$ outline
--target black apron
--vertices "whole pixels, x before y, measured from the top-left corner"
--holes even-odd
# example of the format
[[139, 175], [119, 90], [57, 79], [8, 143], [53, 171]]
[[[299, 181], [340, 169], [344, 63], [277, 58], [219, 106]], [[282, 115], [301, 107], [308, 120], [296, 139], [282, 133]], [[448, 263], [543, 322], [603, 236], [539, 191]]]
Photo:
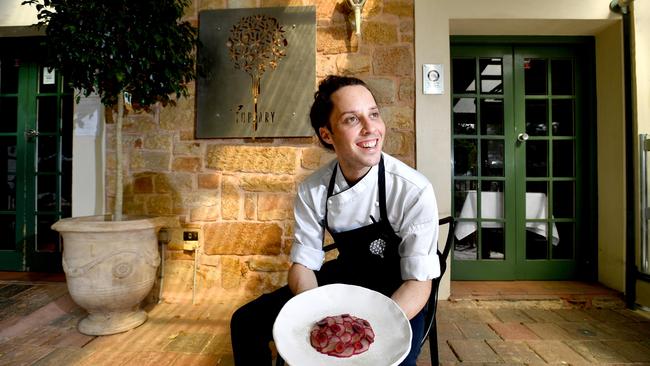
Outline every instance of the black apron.
[[[342, 283], [356, 285], [371, 289], [390, 297], [402, 283], [400, 267], [400, 258], [398, 250], [401, 239], [393, 230], [389, 222], [386, 207], [386, 196], [383, 155], [378, 166], [378, 188], [380, 215], [379, 222], [371, 216], [372, 224], [348, 231], [335, 233], [330, 230], [327, 221], [327, 204], [325, 210], [324, 229], [328, 230], [334, 239], [334, 243], [324, 247], [324, 252], [337, 248], [339, 252], [337, 259], [324, 263], [320, 271], [315, 272], [319, 285], [334, 283]], [[327, 199], [332, 196], [337, 172], [337, 166], [335, 166], [328, 187]]]

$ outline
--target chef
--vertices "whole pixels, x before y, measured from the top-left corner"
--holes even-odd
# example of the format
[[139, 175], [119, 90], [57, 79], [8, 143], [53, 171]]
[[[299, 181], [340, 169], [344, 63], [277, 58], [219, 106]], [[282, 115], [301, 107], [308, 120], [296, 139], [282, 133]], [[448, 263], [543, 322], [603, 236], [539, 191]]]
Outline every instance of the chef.
[[[323, 284], [342, 283], [357, 285], [372, 289], [392, 298], [410, 319], [413, 335], [411, 351], [401, 365], [415, 366], [424, 330], [424, 309], [431, 290], [431, 280], [441, 274], [437, 256], [438, 218], [436, 200], [431, 183], [421, 174], [395, 158], [381, 151], [387, 130], [374, 97], [364, 82], [357, 78], [331, 75], [325, 78], [319, 85], [310, 113], [312, 126], [324, 147], [335, 152], [336, 158], [308, 177], [299, 187], [294, 206], [295, 232], [291, 253], [292, 265], [289, 270], [288, 285], [256, 299], [237, 310], [231, 320], [231, 335], [235, 365], [240, 366], [272, 365], [269, 343], [272, 339], [272, 326], [281, 308], [293, 296]], [[340, 253], [335, 260], [324, 263], [325, 252], [335, 247]], [[334, 244], [324, 245], [325, 231], [333, 236]]]

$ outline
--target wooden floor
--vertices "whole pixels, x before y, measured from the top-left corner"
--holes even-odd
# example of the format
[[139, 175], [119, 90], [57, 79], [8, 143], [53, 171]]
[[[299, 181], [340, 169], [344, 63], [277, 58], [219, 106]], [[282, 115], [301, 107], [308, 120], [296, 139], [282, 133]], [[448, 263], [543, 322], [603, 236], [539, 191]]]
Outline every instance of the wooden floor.
[[[452, 295], [449, 301], [440, 301], [438, 316], [438, 345], [441, 363], [446, 365], [486, 363], [509, 364], [616, 364], [650, 365], [650, 319], [644, 313], [625, 309], [620, 293], [597, 284], [569, 281], [489, 281], [453, 281], [451, 285]], [[224, 298], [213, 302], [193, 305], [187, 301], [165, 301], [147, 306], [149, 320], [138, 328], [116, 335], [97, 337], [83, 335], [76, 330], [76, 323], [86, 315], [69, 297], [63, 275], [0, 273], [0, 365], [135, 365], [233, 365], [229, 332], [229, 320], [237, 300]], [[418, 360], [418, 366], [431, 366], [426, 346]]]

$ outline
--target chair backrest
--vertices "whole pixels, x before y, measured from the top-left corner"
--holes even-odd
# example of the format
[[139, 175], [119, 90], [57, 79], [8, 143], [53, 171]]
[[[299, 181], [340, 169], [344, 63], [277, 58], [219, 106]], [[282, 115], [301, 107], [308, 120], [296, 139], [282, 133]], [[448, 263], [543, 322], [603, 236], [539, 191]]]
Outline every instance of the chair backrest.
[[432, 288], [427, 307], [427, 312], [425, 318], [425, 332], [420, 347], [424, 343], [429, 336], [433, 328], [435, 331], [435, 325], [434, 325], [437, 307], [439, 287], [441, 280], [447, 269], [447, 259], [452, 247], [453, 241], [453, 236], [454, 222], [452, 217], [448, 216], [440, 219], [439, 220], [438, 226], [449, 225], [449, 228], [444, 248], [440, 252], [440, 248], [438, 248], [437, 252], [440, 265], [440, 276], [432, 280]]

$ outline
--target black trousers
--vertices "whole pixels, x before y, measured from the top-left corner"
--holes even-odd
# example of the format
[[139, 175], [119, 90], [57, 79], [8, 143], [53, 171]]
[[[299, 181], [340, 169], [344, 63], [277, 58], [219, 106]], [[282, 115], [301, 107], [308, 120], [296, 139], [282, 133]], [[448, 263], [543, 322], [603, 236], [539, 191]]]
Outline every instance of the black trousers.
[[[231, 337], [235, 366], [272, 366], [272, 357], [269, 344], [273, 339], [272, 328], [276, 318], [285, 303], [294, 296], [287, 285], [275, 291], [263, 295], [239, 308], [233, 315], [231, 319]], [[420, 344], [424, 331], [424, 317], [425, 309], [410, 321], [413, 332], [413, 339], [410, 353], [400, 366], [415, 366], [415, 361], [420, 351]]]

